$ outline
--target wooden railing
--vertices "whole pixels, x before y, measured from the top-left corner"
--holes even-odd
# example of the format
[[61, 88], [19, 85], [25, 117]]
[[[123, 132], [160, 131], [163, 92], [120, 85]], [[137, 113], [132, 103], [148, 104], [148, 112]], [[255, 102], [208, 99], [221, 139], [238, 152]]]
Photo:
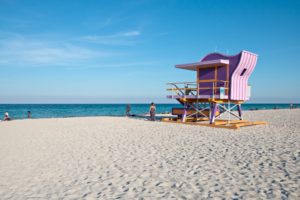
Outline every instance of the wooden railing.
[[[197, 95], [197, 82], [176, 82], [174, 83], [167, 83], [167, 85], [171, 85], [173, 87], [166, 90], [171, 91], [177, 93], [177, 95], [183, 96], [186, 95]], [[196, 90], [196, 94], [195, 92]], [[191, 87], [192, 86], [194, 87]]]
[[[228, 95], [228, 91], [229, 85], [228, 81], [211, 79], [207, 79], [205, 80], [199, 80], [196, 82], [178, 82], [168, 83], [166, 84], [172, 86], [171, 88], [167, 88], [168, 91], [176, 92], [175, 93], [180, 96], [191, 95], [197, 96], [201, 95], [201, 90], [212, 90], [212, 92], [211, 94], [213, 99], [216, 96], [218, 88], [219, 89], [224, 88], [225, 92], [225, 95]], [[212, 86], [209, 86], [201, 87], [201, 83], [212, 83]], [[223, 87], [217, 85], [221, 85], [218, 83], [223, 83]]]

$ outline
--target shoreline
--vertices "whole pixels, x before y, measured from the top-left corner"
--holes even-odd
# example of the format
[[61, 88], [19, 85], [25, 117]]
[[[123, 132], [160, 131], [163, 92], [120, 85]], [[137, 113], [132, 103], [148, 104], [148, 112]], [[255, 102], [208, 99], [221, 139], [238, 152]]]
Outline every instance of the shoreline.
[[[149, 117], [149, 113], [146, 113], [142, 115], [140, 114], [131, 114], [131, 116], [121, 115], [99, 115], [81, 116], [71, 116], [53, 117], [41, 117], [37, 118], [33, 117], [29, 118], [15, 118], [17, 119], [11, 118], [13, 119], [9, 121], [24, 120], [28, 120], [47, 119], [57, 119], [76, 118], [82, 118], [105, 117], [111, 117], [115, 118], [116, 117], [120, 117], [137, 118], [144, 118]], [[256, 112], [271, 111], [278, 111], [295, 110], [299, 110], [300, 108], [295, 108], [291, 109], [287, 108], [283, 108], [279, 109], [268, 109], [250, 110], [245, 110], [243, 111], [244, 113], [256, 111]], [[157, 113], [156, 116], [157, 117], [159, 118], [164, 117], [169, 117], [176, 116], [169, 113]], [[0, 122], [6, 122], [2, 120], [4, 119], [0, 119]]]

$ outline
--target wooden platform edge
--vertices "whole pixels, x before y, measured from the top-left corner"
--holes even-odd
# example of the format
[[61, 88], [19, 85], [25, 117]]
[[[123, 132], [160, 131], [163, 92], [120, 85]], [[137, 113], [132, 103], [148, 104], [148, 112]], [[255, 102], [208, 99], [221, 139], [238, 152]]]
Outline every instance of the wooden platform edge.
[[216, 128], [235, 129], [240, 129], [240, 127], [248, 126], [261, 125], [265, 125], [268, 123], [264, 121], [261, 121], [251, 122], [244, 120], [238, 120], [232, 121], [228, 124], [227, 125], [227, 121], [221, 121], [223, 120], [218, 121], [213, 124], [207, 124], [196, 122], [182, 122], [177, 119], [166, 118], [162, 118], [161, 121], [164, 122], [181, 124], [190, 125], [203, 126]]

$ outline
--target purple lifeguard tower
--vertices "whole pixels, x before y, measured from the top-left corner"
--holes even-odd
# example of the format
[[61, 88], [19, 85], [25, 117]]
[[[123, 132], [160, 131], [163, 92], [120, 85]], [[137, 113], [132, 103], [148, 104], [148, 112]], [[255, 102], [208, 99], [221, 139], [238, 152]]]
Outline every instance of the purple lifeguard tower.
[[[196, 82], [167, 83], [172, 87], [167, 90], [174, 92], [166, 98], [175, 99], [183, 105], [183, 108], [172, 108], [172, 114], [178, 116], [177, 121], [185, 122], [192, 121], [207, 121], [211, 124], [222, 124], [221, 120], [217, 120], [218, 123], [214, 121], [219, 118], [225, 113], [229, 113], [229, 117], [228, 122], [234, 122], [230, 119], [230, 115], [238, 118], [240, 124], [243, 121], [241, 104], [250, 98], [251, 87], [248, 84], [248, 80], [256, 65], [258, 55], [244, 50], [237, 55], [229, 56], [218, 53], [212, 53], [207, 55], [199, 62], [175, 65], [176, 68], [187, 70], [191, 70], [196, 72]], [[237, 113], [234, 112], [236, 109]]]

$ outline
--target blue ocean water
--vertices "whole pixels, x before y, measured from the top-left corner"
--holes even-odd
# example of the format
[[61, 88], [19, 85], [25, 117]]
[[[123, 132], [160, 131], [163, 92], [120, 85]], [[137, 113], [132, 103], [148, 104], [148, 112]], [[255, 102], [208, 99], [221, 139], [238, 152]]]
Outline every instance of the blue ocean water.
[[[126, 104], [0, 104], [0, 120], [5, 112], [9, 112], [9, 114], [12, 119], [22, 119], [27, 118], [27, 111], [31, 111], [32, 115], [32, 118], [56, 118], [71, 117], [94, 116], [125, 116]], [[256, 109], [260, 110], [265, 109], [289, 109], [290, 105], [288, 104], [243, 104], [243, 110], [249, 110]], [[149, 104], [131, 104], [131, 114], [142, 115], [148, 113], [149, 109]], [[178, 104], [156, 104], [157, 109], [157, 113], [164, 113], [171, 112], [172, 107], [182, 107]], [[294, 104], [294, 106], [300, 107], [300, 104]]]

